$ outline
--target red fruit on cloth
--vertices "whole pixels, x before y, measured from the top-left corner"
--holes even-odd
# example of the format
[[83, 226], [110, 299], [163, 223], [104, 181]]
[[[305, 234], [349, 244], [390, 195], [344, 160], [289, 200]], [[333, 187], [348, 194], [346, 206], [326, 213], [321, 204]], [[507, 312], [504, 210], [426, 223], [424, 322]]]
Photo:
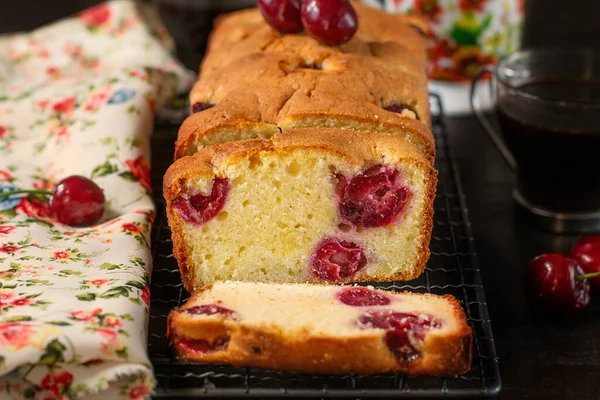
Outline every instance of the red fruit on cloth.
[[73, 175], [66, 178], [59, 182], [54, 189], [49, 201], [49, 210], [51, 215], [59, 221], [64, 224], [77, 227], [93, 225], [99, 221], [103, 214], [105, 209], [105, 199], [104, 194], [100, 187], [91, 180], [82, 176]]

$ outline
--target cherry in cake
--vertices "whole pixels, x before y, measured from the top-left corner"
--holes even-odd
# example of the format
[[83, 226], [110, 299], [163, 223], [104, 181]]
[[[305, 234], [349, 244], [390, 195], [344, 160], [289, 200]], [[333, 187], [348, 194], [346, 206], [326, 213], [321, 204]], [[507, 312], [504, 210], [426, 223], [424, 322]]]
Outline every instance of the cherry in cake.
[[343, 218], [358, 227], [375, 227], [388, 225], [397, 218], [409, 199], [410, 191], [401, 181], [398, 170], [384, 165], [376, 165], [349, 179], [342, 175], [338, 175], [337, 191], [340, 199], [340, 211]]
[[191, 195], [185, 192], [181, 194], [173, 201], [173, 205], [178, 211], [182, 218], [188, 222], [200, 225], [216, 216], [224, 206], [230, 186], [228, 180], [224, 178], [215, 178], [212, 185], [210, 193], [205, 195], [201, 193]]
[[210, 103], [200, 102], [195, 102], [192, 106], [192, 113], [197, 113], [211, 108], [214, 107], [214, 104]]
[[181, 267], [186, 288], [192, 291], [214, 281], [226, 279], [267, 282], [306, 282], [333, 283], [411, 279], [421, 274], [427, 261], [432, 219], [432, 203], [436, 180], [435, 172], [423, 154], [409, 142], [400, 137], [384, 134], [316, 128], [286, 131], [269, 139], [255, 139], [206, 147], [192, 156], [177, 160], [166, 173], [163, 191], [167, 204], [168, 221], [172, 231], [175, 256]]
[[415, 119], [420, 120], [420, 117], [418, 113], [414, 107], [404, 104], [398, 104], [394, 103], [384, 107], [385, 110], [388, 111], [400, 114], [402, 114], [406, 111], [408, 111], [413, 114]]
[[[314, 373], [351, 373], [368, 374], [390, 372], [400, 372], [419, 375], [451, 376], [465, 372], [470, 367], [471, 331], [458, 301], [450, 296], [384, 291], [366, 287], [346, 287], [300, 284], [274, 284], [239, 282], [216, 282], [194, 294], [186, 304], [170, 313], [168, 321], [169, 333], [179, 357], [189, 361], [212, 363], [232, 363], [236, 365]], [[235, 319], [227, 314], [199, 313], [187, 311], [216, 304], [235, 313]]]
[[200, 355], [218, 351], [226, 350], [230, 340], [230, 337], [226, 336], [220, 336], [212, 340], [202, 339], [188, 339], [180, 337], [176, 337], [173, 341], [173, 346], [177, 352], [182, 353]]
[[354, 243], [334, 238], [328, 238], [317, 245], [312, 261], [312, 273], [317, 279], [332, 282], [344, 281], [355, 276], [355, 274], [367, 265], [367, 260], [364, 251], [361, 247]]
[[186, 313], [194, 315], [224, 315], [222, 316], [230, 315], [234, 315], [235, 313], [234, 311], [218, 305], [216, 304], [206, 304], [202, 305], [199, 305], [188, 308], [185, 311]]
[[357, 307], [378, 306], [387, 305], [391, 303], [391, 298], [386, 294], [381, 291], [377, 291], [364, 287], [356, 286], [354, 287], [347, 287], [339, 290], [336, 294], [337, 299], [344, 304]]
[[411, 361], [421, 356], [418, 346], [422, 344], [428, 331], [442, 327], [441, 321], [429, 314], [418, 314], [402, 312], [397, 312], [390, 310], [377, 310], [363, 313], [359, 317], [357, 321], [358, 326], [362, 329], [382, 329], [386, 331], [385, 337], [385, 341], [392, 352], [406, 361]]

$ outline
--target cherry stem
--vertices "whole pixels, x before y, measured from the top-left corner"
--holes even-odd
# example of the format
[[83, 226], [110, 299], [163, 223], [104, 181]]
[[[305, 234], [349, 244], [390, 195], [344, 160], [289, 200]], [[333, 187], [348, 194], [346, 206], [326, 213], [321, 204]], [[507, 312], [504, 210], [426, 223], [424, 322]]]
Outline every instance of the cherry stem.
[[50, 196], [54, 193], [52, 191], [44, 190], [14, 190], [16, 191], [12, 191], [4, 193], [0, 193], [0, 199], [8, 197], [17, 194], [38, 194]]
[[588, 279], [592, 279], [598, 277], [600, 277], [600, 272], [593, 272], [595, 273], [590, 273], [576, 276], [576, 280], [580, 281]]

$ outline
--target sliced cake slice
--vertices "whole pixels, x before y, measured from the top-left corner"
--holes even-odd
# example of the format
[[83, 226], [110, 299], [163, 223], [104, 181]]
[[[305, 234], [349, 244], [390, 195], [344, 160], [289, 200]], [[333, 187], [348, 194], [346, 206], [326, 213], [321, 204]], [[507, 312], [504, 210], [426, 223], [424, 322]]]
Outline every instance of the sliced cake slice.
[[412, 280], [421, 274], [428, 260], [437, 174], [423, 154], [411, 143], [395, 135], [380, 133], [343, 131], [338, 129], [313, 128], [287, 131], [268, 139], [254, 139], [205, 147], [193, 156], [181, 158], [170, 167], [165, 176], [163, 189], [174, 248], [186, 289], [192, 291], [217, 280], [233, 280], [267, 282], [299, 282], [336, 283], [356, 281]]
[[168, 322], [169, 337], [180, 358], [189, 361], [208, 363], [227, 363], [236, 365], [312, 373], [348, 373], [367, 374], [398, 372], [414, 375], [453, 376], [464, 373], [470, 368], [471, 358], [472, 333], [459, 302], [450, 295], [438, 296], [429, 294], [399, 293], [358, 286], [329, 286], [298, 284], [275, 284], [232, 282], [217, 282], [197, 292], [185, 305], [171, 312]]

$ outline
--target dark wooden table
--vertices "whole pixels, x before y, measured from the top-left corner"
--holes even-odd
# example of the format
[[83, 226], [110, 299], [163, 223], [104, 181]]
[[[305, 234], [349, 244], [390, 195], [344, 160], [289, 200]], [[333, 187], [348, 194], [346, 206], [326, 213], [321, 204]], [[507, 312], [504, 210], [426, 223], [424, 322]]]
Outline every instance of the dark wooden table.
[[[498, 354], [500, 358], [503, 387], [499, 399], [600, 399], [600, 293], [596, 295], [589, 310], [578, 316], [569, 318], [543, 317], [530, 310], [522, 288], [522, 279], [528, 260], [539, 253], [550, 251], [566, 251], [576, 238], [549, 234], [535, 229], [516, 215], [511, 197], [513, 176], [487, 138], [471, 117], [447, 119], [452, 148], [460, 170], [469, 208], [491, 316]], [[600, 28], [596, 20], [600, 12], [600, 2], [593, 0], [566, 2], [562, 0], [528, 0], [524, 46], [560, 45], [599, 47]], [[32, 0], [5, 1], [0, 8], [0, 33], [30, 29], [98, 2], [94, 0], [58, 0], [45, 2]], [[193, 57], [185, 59], [192, 65]]]
[[590, 309], [581, 315], [570, 318], [559, 318], [540, 315], [529, 308], [523, 288], [523, 274], [529, 260], [538, 254], [550, 251], [568, 251], [576, 237], [552, 235], [530, 226], [515, 210], [511, 196], [513, 181], [512, 174], [488, 139], [471, 117], [448, 119], [452, 150], [458, 163], [471, 217], [473, 231], [491, 317], [498, 355], [500, 359], [503, 384], [500, 399], [600, 399], [600, 293], [594, 298]]

